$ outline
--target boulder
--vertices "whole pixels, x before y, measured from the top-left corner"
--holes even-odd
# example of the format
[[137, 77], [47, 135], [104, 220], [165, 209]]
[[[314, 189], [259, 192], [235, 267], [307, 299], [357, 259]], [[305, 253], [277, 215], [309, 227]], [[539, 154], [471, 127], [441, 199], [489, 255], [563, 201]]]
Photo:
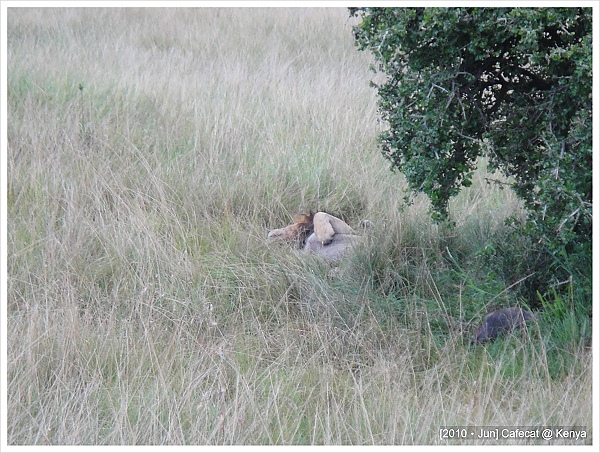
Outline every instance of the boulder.
[[519, 307], [510, 307], [497, 310], [486, 315], [482, 324], [478, 329], [476, 333], [476, 342], [481, 343], [497, 338], [500, 335], [524, 327], [526, 322], [536, 316], [532, 313]]

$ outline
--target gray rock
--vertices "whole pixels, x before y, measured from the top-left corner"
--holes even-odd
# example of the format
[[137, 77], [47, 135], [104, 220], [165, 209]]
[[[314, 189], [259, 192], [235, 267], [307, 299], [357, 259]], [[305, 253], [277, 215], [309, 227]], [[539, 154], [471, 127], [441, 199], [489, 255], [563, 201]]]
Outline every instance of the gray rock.
[[484, 318], [483, 325], [479, 327], [476, 333], [476, 342], [481, 343], [494, 339], [500, 335], [525, 326], [525, 322], [535, 317], [534, 313], [517, 307], [509, 307], [500, 309], [490, 313]]
[[354, 247], [361, 238], [361, 236], [354, 234], [335, 234], [331, 242], [325, 245], [319, 239], [315, 233], [312, 233], [307, 239], [303, 249], [306, 252], [312, 252], [322, 257], [327, 261], [332, 262], [340, 260], [344, 255]]

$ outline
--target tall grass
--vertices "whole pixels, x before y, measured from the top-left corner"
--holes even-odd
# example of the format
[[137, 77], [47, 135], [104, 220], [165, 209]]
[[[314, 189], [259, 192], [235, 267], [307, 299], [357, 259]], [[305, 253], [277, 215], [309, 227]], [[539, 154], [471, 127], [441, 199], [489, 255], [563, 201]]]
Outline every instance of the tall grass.
[[[479, 172], [472, 188], [453, 201], [454, 231], [430, 223], [426, 201], [419, 197], [410, 207], [401, 204], [405, 184], [400, 175], [391, 173], [377, 148], [376, 94], [369, 86], [369, 57], [354, 48], [346, 9], [63, 9], [10, 8], [8, 12], [8, 388], [8, 445], [258, 444], [443, 444], [437, 429], [444, 425], [546, 425], [585, 426], [592, 431], [591, 354], [577, 338], [558, 348], [542, 324], [484, 348], [471, 345], [468, 340], [485, 309], [519, 302], [507, 282], [477, 258], [505, 233], [504, 218], [521, 212], [512, 192], [485, 184], [486, 173]], [[268, 230], [288, 224], [292, 213], [303, 209], [324, 210], [343, 217], [352, 225], [369, 218], [375, 225], [363, 247], [334, 270], [312, 257], [264, 241]]]

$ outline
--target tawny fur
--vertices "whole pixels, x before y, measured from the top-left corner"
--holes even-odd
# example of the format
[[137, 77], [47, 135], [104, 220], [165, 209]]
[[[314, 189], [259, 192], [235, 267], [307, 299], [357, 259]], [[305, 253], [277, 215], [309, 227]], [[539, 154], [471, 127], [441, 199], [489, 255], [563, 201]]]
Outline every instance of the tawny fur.
[[312, 213], [293, 216], [295, 223], [284, 228], [273, 230], [267, 235], [270, 240], [283, 240], [297, 244], [298, 248], [319, 254], [329, 260], [334, 261], [338, 260], [345, 254], [347, 250], [353, 246], [358, 236], [350, 226], [340, 219], [324, 212], [318, 212], [313, 215]]
[[300, 248], [303, 246], [307, 238], [313, 231], [313, 220], [314, 216], [311, 211], [310, 213], [297, 214], [293, 216], [294, 223], [286, 227], [270, 231], [267, 237], [271, 240], [281, 240], [296, 244]]

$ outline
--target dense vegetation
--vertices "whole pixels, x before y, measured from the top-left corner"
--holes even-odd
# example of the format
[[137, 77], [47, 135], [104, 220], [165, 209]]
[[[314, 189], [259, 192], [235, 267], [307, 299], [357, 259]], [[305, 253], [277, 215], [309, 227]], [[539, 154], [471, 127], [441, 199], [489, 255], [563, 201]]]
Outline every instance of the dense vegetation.
[[592, 8], [350, 8], [351, 15], [363, 19], [353, 30], [359, 49], [371, 51], [376, 61], [375, 69], [388, 76], [378, 87], [380, 113], [390, 126], [380, 137], [383, 153], [393, 167], [405, 174], [411, 192], [425, 192], [431, 201], [434, 216], [440, 220], [448, 217], [448, 200], [463, 187], [470, 187], [479, 156], [486, 156], [489, 169], [500, 171], [511, 179], [510, 185], [527, 209], [527, 220], [519, 225], [519, 233], [530, 237], [531, 263], [525, 271], [533, 276], [521, 286], [531, 302], [556, 291], [564, 293], [575, 291], [582, 310], [591, 316], [592, 136]]

